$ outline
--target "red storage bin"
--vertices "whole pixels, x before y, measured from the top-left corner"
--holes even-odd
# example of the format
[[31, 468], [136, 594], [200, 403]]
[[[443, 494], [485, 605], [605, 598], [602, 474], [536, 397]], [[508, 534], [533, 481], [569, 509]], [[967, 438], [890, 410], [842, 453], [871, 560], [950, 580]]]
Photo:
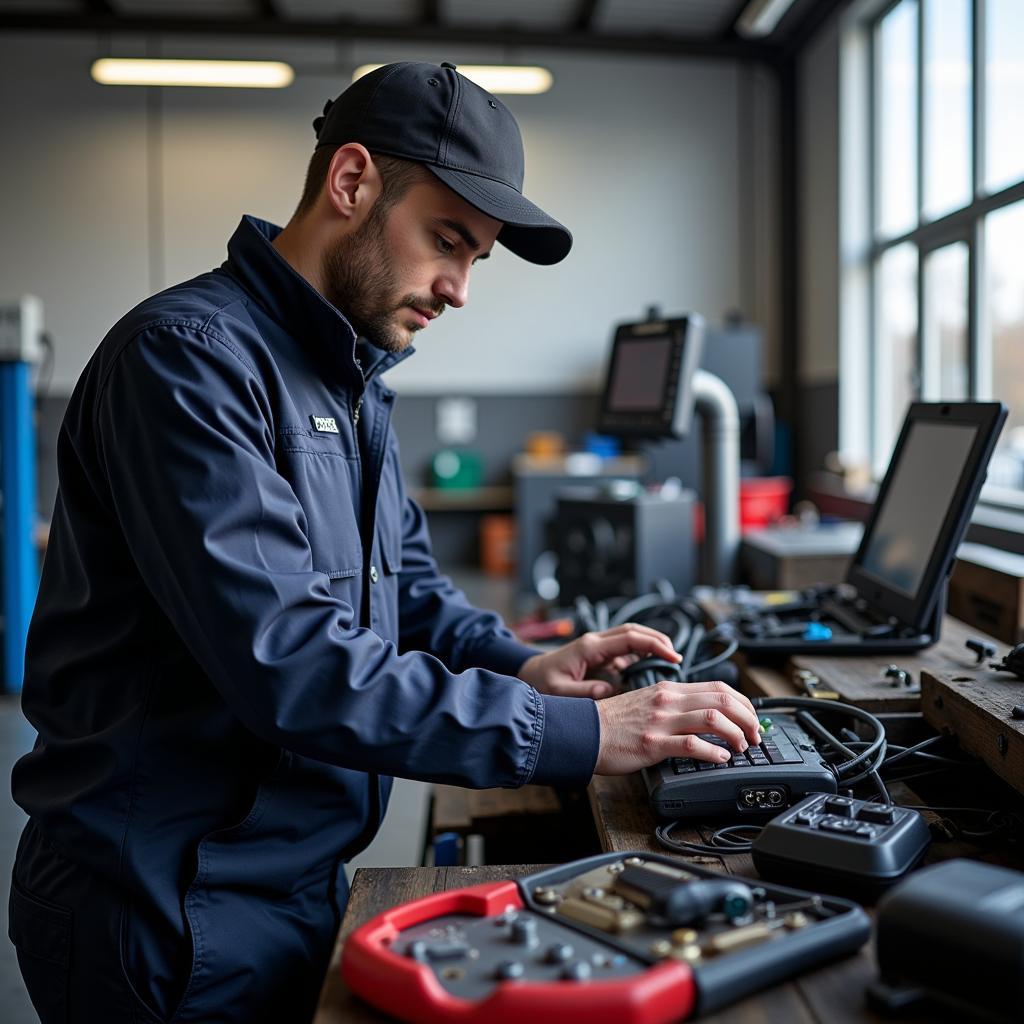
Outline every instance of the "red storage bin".
[[744, 478], [740, 479], [740, 527], [742, 533], [771, 525], [787, 514], [793, 487], [793, 482], [789, 477]]

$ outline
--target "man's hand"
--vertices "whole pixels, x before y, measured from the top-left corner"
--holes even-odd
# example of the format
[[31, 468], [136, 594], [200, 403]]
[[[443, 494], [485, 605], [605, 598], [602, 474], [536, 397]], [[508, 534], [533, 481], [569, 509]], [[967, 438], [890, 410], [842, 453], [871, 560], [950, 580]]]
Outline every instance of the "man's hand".
[[664, 634], [649, 627], [633, 623], [627, 623], [604, 631], [585, 634], [576, 640], [552, 652], [531, 657], [520, 668], [518, 676], [542, 693], [558, 696], [579, 696], [600, 699], [610, 695], [614, 688], [608, 682], [587, 677], [597, 671], [619, 672], [638, 657], [655, 656], [677, 664], [681, 659]]
[[722, 763], [730, 757], [727, 750], [699, 738], [698, 734], [713, 734], [725, 739], [737, 753], [759, 743], [761, 738], [757, 716], [749, 700], [722, 682], [680, 683], [663, 681], [652, 686], [618, 695], [596, 703], [601, 727], [600, 745], [595, 773], [605, 775], [627, 774], [670, 757], [692, 758]]

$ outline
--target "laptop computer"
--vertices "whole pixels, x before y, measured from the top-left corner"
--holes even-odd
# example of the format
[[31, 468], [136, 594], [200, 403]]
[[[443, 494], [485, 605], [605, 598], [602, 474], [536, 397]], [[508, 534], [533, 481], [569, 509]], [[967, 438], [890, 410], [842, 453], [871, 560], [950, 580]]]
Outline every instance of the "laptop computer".
[[789, 601], [765, 601], [749, 591], [735, 590], [716, 595], [727, 600], [724, 619], [732, 624], [741, 650], [750, 653], [787, 655], [814, 651], [834, 655], [908, 652], [925, 648], [939, 640], [948, 577], [985, 479], [988, 464], [1008, 411], [1002, 403], [916, 403], [910, 406], [844, 585], [807, 588]]

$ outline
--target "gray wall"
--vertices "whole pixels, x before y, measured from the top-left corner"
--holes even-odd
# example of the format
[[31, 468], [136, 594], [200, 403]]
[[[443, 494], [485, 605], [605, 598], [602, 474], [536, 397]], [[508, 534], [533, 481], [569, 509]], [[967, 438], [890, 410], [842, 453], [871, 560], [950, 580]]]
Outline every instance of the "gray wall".
[[[356, 63], [410, 56], [487, 61], [508, 55], [452, 46], [440, 54], [360, 45], [131, 39], [10, 33], [0, 39], [0, 130], [5, 156], [0, 173], [0, 294], [40, 294], [57, 348], [53, 393], [68, 393], [93, 348], [113, 321], [149, 292], [220, 263], [227, 238], [243, 211], [283, 222], [294, 204], [312, 141], [310, 122], [327, 97], [341, 91]], [[652, 301], [671, 311], [696, 308], [717, 321], [725, 310], [741, 306], [775, 340], [774, 87], [766, 73], [723, 61], [516, 52], [516, 60], [551, 66], [556, 86], [543, 97], [509, 97], [527, 140], [527, 192], [573, 227], [577, 242], [570, 258], [556, 268], [535, 268], [500, 250], [476, 272], [468, 308], [451, 313], [422, 336], [421, 353], [392, 374], [392, 384], [405, 393], [557, 393], [592, 389], [600, 378], [612, 323], [637, 316]], [[89, 62], [97, 56], [147, 53], [279, 57], [296, 65], [297, 82], [287, 90], [151, 90], [97, 86], [88, 77]]]

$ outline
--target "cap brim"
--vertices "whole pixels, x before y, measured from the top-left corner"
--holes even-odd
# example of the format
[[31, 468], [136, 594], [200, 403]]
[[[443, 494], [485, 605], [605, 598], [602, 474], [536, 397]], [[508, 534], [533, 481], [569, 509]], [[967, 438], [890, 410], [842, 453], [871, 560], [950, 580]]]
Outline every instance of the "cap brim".
[[448, 168], [426, 164], [430, 171], [468, 203], [489, 216], [501, 221], [504, 225], [497, 235], [497, 241], [524, 260], [541, 265], [550, 265], [560, 262], [571, 250], [572, 236], [568, 229], [545, 213], [510, 186], [492, 179]]

